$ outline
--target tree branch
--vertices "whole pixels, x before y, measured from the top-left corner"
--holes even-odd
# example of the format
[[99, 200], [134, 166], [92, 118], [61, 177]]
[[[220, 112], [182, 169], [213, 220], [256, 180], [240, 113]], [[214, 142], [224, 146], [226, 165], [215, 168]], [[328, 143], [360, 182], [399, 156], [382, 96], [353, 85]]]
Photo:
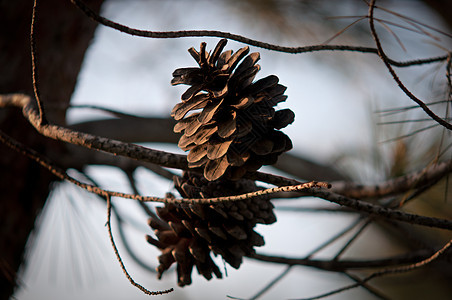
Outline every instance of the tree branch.
[[38, 82], [37, 59], [37, 55], [35, 35], [35, 25], [37, 5], [37, 0], [34, 0], [33, 5], [32, 14], [32, 18], [30, 32], [30, 43], [31, 53], [32, 75], [32, 81], [33, 89], [35, 97], [39, 112], [39, 124], [42, 125], [46, 124], [47, 122], [44, 109], [44, 105], [40, 98], [40, 92], [38, 88]]
[[450, 160], [429, 166], [422, 170], [413, 172], [403, 176], [385, 181], [374, 185], [364, 185], [351, 182], [333, 182], [331, 191], [348, 197], [361, 199], [366, 198], [370, 198], [385, 197], [406, 192], [412, 189], [416, 189], [432, 183], [435, 183], [448, 174], [452, 172], [452, 160]]
[[9, 94], [7, 95], [0, 95], [0, 107], [12, 106], [21, 108], [24, 116], [35, 128], [38, 132], [47, 137], [92, 149], [106, 152], [160, 165], [171, 168], [188, 169], [187, 161], [185, 156], [152, 149], [133, 144], [123, 142], [76, 131], [71, 130], [60, 126], [48, 124], [41, 125], [39, 121], [40, 120], [39, 113], [29, 95], [19, 94]]
[[333, 193], [313, 190], [312, 195], [338, 204], [352, 208], [360, 212], [380, 217], [384, 217], [393, 220], [401, 221], [407, 223], [452, 230], [452, 220], [443, 219], [412, 214], [401, 211], [372, 204], [366, 202], [345, 197], [345, 196]]
[[422, 261], [432, 256], [436, 252], [431, 250], [419, 250], [404, 254], [382, 259], [368, 260], [346, 260], [348, 259], [338, 260], [310, 259], [306, 258], [297, 258], [263, 254], [256, 253], [248, 256], [249, 258], [272, 263], [288, 265], [299, 265], [312, 267], [328, 271], [340, 272], [353, 269], [357, 270], [362, 269], [379, 268], [383, 267], [404, 265]]
[[166, 290], [156, 291], [151, 291], [145, 288], [140, 284], [134, 281], [134, 280], [131, 276], [126, 269], [124, 264], [120, 255], [113, 236], [111, 226], [111, 209], [112, 211], [111, 202], [111, 197], [106, 195], [107, 209], [107, 220], [106, 224], [110, 240], [113, 250], [123, 272], [131, 284], [136, 287], [144, 293], [148, 295], [159, 295], [171, 293], [175, 290], [172, 288]]
[[[176, 122], [171, 118], [153, 118], [122, 115], [120, 119], [108, 119], [88, 121], [75, 124], [68, 127], [79, 132], [86, 132], [91, 134], [132, 143], [156, 142], [163, 143], [177, 143], [180, 135], [173, 133], [173, 128]], [[330, 166], [318, 163], [306, 158], [296, 155], [288, 153], [283, 153], [272, 167], [294, 176], [308, 180], [327, 181], [343, 180], [347, 179], [344, 175], [340, 174], [337, 170]], [[140, 128], [140, 130], [132, 130], [132, 128]]]
[[449, 130], [452, 130], [452, 125], [438, 116], [432, 111], [429, 108], [423, 101], [419, 99], [406, 88], [397, 75], [391, 65], [386, 54], [383, 49], [378, 36], [375, 29], [374, 22], [374, 14], [375, 0], [371, 0], [369, 7], [369, 23], [372, 36], [373, 37], [377, 47], [378, 55], [381, 59], [392, 76], [394, 80], [403, 92], [411, 99], [416, 103], [434, 120], [439, 124], [443, 126]]
[[[452, 172], [452, 160], [429, 166], [422, 170], [413, 172], [404, 176], [392, 179], [373, 185], [365, 185], [352, 182], [340, 181], [332, 182], [331, 192], [342, 195], [347, 197], [360, 199], [369, 198], [385, 197], [402, 193], [425, 186], [438, 181], [448, 174]], [[281, 176], [261, 172], [257, 172], [252, 174], [248, 174], [247, 178], [264, 182], [278, 186], [295, 185], [300, 183], [299, 181]], [[291, 195], [278, 194], [277, 197], [297, 197], [306, 195], [298, 193]]]
[[[269, 50], [295, 54], [319, 51], [353, 51], [357, 52], [378, 54], [378, 50], [374, 48], [343, 45], [318, 45], [299, 47], [286, 47], [254, 40], [243, 36], [226, 32], [210, 30], [167, 31], [160, 32], [154, 31], [149, 31], [132, 28], [126, 26], [112, 21], [97, 14], [93, 11], [80, 0], [69, 0], [90, 18], [103, 25], [131, 35], [149, 38], [170, 38], [193, 37], [214, 37], [225, 38]], [[398, 67], [404, 67], [442, 61], [446, 60], [447, 56], [439, 56], [441, 57], [430, 58], [403, 62], [399, 62], [388, 59], [391, 64]]]
[[367, 282], [374, 278], [380, 277], [385, 275], [392, 274], [407, 272], [424, 266], [439, 258], [442, 255], [449, 249], [452, 244], [452, 239], [449, 242], [436, 252], [430, 256], [420, 261], [418, 261], [406, 266], [400, 266], [398, 267], [385, 269], [374, 273], [359, 281], [357, 283], [342, 287], [326, 293], [314, 297], [304, 298], [307, 299], [319, 299], [339, 293], [348, 290], [362, 286]]
[[[177, 144], [180, 136], [172, 131], [176, 122], [171, 118], [139, 117], [131, 117], [123, 117], [120, 119], [111, 119], [95, 120], [78, 123], [69, 126], [69, 128], [77, 131], [89, 133], [95, 135], [123, 141], [123, 142], [136, 143], [154, 142], [163, 143], [172, 143]], [[136, 130], [137, 127], [141, 130]]]

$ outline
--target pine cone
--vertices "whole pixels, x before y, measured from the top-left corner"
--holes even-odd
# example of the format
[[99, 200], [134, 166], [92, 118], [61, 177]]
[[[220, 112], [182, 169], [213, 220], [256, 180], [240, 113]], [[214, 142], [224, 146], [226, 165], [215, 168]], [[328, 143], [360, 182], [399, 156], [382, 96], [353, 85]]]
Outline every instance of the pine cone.
[[[177, 263], [178, 286], [190, 285], [193, 266], [209, 281], [213, 274], [218, 278], [222, 277], [220, 270], [211, 258], [210, 251], [215, 255], [221, 255], [228, 264], [237, 269], [241, 265], [243, 256], [254, 253], [254, 247], [264, 245], [264, 238], [253, 230], [257, 223], [270, 224], [275, 222], [276, 218], [273, 212], [273, 206], [267, 197], [257, 197], [240, 201], [212, 204], [197, 204], [181, 205], [167, 204], [156, 211], [161, 220], [150, 218], [149, 225], [153, 228], [158, 240], [147, 235], [148, 242], [158, 247], [163, 252], [159, 257], [159, 265], [157, 269], [159, 278], [173, 263]], [[207, 198], [239, 194], [259, 190], [253, 181], [243, 179], [236, 181], [220, 181], [210, 182], [199, 175], [184, 173], [183, 177], [174, 177], [175, 186], [183, 198]]]
[[269, 165], [274, 164], [280, 154], [292, 148], [291, 140], [283, 133], [279, 129], [283, 128], [294, 121], [294, 113], [289, 109], [276, 111], [273, 107], [287, 98], [284, 94], [286, 87], [277, 83], [279, 79], [274, 74], [252, 83], [261, 66], [255, 63], [259, 60], [260, 54], [256, 52], [248, 55], [249, 48], [245, 46], [232, 55], [232, 50], [221, 53], [228, 40], [221, 39], [211, 54], [206, 52], [206, 43], [202, 43], [199, 52], [190, 47], [189, 52], [198, 63], [199, 67], [184, 68], [176, 69], [173, 73], [172, 85], [185, 84], [192, 86], [181, 96], [182, 102], [177, 104], [173, 109], [171, 114], [178, 122], [174, 128], [175, 133], [184, 132], [179, 141], [178, 146], [185, 151], [189, 150], [188, 158], [189, 166], [193, 168], [203, 167], [205, 179], [212, 181], [222, 177], [230, 179], [239, 179], [248, 171], [254, 172], [263, 165]]

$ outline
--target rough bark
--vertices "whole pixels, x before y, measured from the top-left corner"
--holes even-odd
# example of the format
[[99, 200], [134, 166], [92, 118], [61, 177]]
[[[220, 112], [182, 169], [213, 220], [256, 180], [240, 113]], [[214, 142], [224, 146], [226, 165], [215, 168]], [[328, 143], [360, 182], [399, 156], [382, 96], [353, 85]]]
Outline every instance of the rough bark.
[[[8, 299], [13, 292], [17, 281], [17, 273], [23, 261], [24, 248], [27, 240], [34, 227], [35, 219], [46, 201], [51, 183], [55, 178], [47, 171], [28, 159], [0, 144], [0, 299]], [[72, 94], [85, 52], [92, 38], [96, 24], [89, 20], [68, 1], [54, 0], [40, 0], [38, 4], [36, 31], [38, 54], [39, 83], [41, 90], [41, 96], [45, 103], [66, 107]], [[20, 92], [32, 95], [33, 91], [32, 84], [29, 36], [33, 2], [25, 0], [15, 1], [0, 0], [0, 90], [1, 94]], [[0, 110], [0, 129], [34, 149], [49, 156], [57, 156], [64, 152], [64, 146], [57, 142], [40, 136], [32, 126], [24, 119], [19, 110], [13, 108]], [[47, 115], [51, 122], [65, 123], [65, 110], [53, 112], [49, 111]], [[99, 10], [102, 0], [93, 0], [88, 2], [93, 9]]]

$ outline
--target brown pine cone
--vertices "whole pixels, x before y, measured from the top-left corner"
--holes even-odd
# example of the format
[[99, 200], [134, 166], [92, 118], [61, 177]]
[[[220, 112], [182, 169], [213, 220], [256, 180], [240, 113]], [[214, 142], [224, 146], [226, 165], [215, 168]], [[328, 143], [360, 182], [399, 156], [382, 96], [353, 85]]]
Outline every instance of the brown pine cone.
[[[158, 240], [148, 236], [148, 242], [158, 247], [163, 252], [159, 257], [159, 265], [157, 269], [159, 278], [173, 263], [177, 263], [178, 285], [182, 286], [191, 284], [191, 274], [194, 266], [206, 279], [210, 280], [213, 274], [218, 278], [222, 277], [220, 270], [211, 258], [210, 251], [215, 255], [221, 255], [228, 264], [237, 269], [241, 265], [243, 256], [254, 253], [254, 247], [264, 245], [264, 238], [257, 233], [253, 229], [257, 223], [270, 224], [275, 222], [276, 218], [273, 212], [273, 206], [267, 197], [257, 197], [249, 199], [211, 204], [188, 204], [182, 205], [168, 204], [156, 210], [160, 220], [151, 218], [148, 224], [153, 228]], [[240, 194], [259, 190], [253, 181], [243, 179], [236, 181], [219, 180], [211, 183], [201, 176], [186, 172], [183, 176], [174, 178], [176, 188], [183, 198], [208, 198]]]
[[292, 148], [291, 140], [279, 130], [294, 121], [294, 113], [289, 109], [276, 111], [273, 107], [287, 98], [284, 94], [286, 87], [278, 83], [278, 76], [271, 75], [252, 83], [260, 67], [256, 62], [261, 58], [258, 52], [247, 55], [250, 49], [245, 46], [232, 55], [232, 50], [222, 52], [228, 40], [221, 39], [211, 54], [206, 52], [206, 43], [201, 43], [200, 52], [190, 47], [189, 52], [197, 62], [199, 67], [184, 68], [176, 69], [173, 73], [172, 85], [185, 84], [192, 86], [180, 97], [182, 101], [174, 107], [171, 114], [178, 122], [174, 128], [175, 133], [183, 132], [178, 144], [181, 149], [190, 151], [188, 155], [189, 168], [203, 167], [205, 179], [212, 181], [222, 177], [230, 179], [239, 179], [248, 171], [255, 171], [263, 165], [273, 165], [280, 154]]

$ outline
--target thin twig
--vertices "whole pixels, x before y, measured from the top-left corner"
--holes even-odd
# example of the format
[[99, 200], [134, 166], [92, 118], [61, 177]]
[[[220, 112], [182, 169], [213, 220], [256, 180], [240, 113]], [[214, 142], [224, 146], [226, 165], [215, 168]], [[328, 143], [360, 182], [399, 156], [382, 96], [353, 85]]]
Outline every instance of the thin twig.
[[415, 135], [419, 133], [439, 126], [441, 125], [437, 123], [434, 124], [430, 125], [413, 131], [407, 134], [399, 136], [392, 138], [379, 142], [379, 143], [383, 144], [392, 142], [404, 139]]
[[[436, 40], [438, 40], [440, 39], [427, 33], [423, 30], [419, 28], [413, 24], [409, 24], [415, 27], [415, 29], [399, 24], [394, 22], [379, 18], [375, 18], [374, 16], [374, 20], [378, 21], [381, 23], [383, 23], [396, 27], [409, 31], [420, 34], [426, 34], [430, 37]], [[367, 18], [369, 17], [367, 16], [366, 16]]]
[[348, 290], [361, 286], [372, 279], [386, 275], [391, 274], [396, 274], [401, 273], [408, 272], [413, 270], [424, 266], [430, 263], [435, 260], [448, 249], [452, 244], [452, 239], [446, 245], [436, 252], [431, 256], [421, 261], [408, 265], [395, 268], [390, 268], [379, 271], [374, 273], [360, 281], [355, 284], [350, 285], [337, 289], [331, 291], [323, 294], [312, 297], [300, 299], [298, 300], [307, 300], [320, 299]]
[[368, 16], [361, 16], [360, 18], [354, 21], [350, 24], [345, 27], [321, 44], [325, 45], [329, 43], [330, 42], [335, 39], [342, 34], [347, 30], [357, 23], [365, 19]]
[[[359, 270], [404, 265], [414, 263], [426, 259], [435, 253], [430, 249], [424, 249], [422, 250], [413, 251], [403, 255], [396, 255], [391, 257], [380, 259], [364, 259], [360, 260], [354, 259], [343, 259], [335, 261], [330, 259], [311, 259], [291, 257], [258, 253], [249, 255], [248, 257], [257, 260], [271, 263], [287, 265], [296, 265], [312, 267], [322, 270], [338, 272], [342, 272], [346, 270]], [[448, 253], [447, 259], [451, 260], [451, 255]]]
[[412, 189], [416, 189], [424, 186], [431, 182], [436, 182], [448, 174], [452, 172], [452, 160], [426, 166], [424, 169], [412, 172], [400, 177], [394, 178], [372, 185], [364, 185], [351, 182], [333, 182], [331, 191], [349, 197], [358, 199], [384, 197], [401, 194], [406, 192]]
[[390, 27], [380, 20], [376, 18], [374, 19], [381, 24], [395, 39], [397, 42], [405, 52], [407, 51], [405, 47], [400, 39]]
[[39, 113], [39, 124], [42, 125], [47, 124], [47, 120], [45, 115], [44, 106], [43, 102], [41, 101], [39, 88], [38, 85], [37, 56], [35, 33], [35, 29], [36, 15], [38, 1], [34, 0], [32, 12], [32, 18], [30, 32], [30, 44], [31, 52], [32, 74], [32, 82], [35, 99], [38, 107]]
[[439, 124], [452, 131], [452, 125], [435, 114], [423, 101], [419, 99], [406, 88], [397, 75], [389, 62], [386, 54], [383, 49], [378, 36], [375, 29], [374, 20], [374, 14], [375, 0], [371, 0], [369, 7], [369, 23], [372, 36], [376, 44], [377, 48], [378, 54], [381, 59], [392, 76], [394, 80], [402, 91], [411, 99], [415, 102], [434, 120]]
[[[424, 122], [429, 121], [433, 121], [432, 119], [428, 118], [424, 119], [415, 119], [403, 120], [395, 121], [379, 122], [375, 125], [389, 125], [394, 124], [409, 123]], [[443, 118], [448, 121], [452, 120], [452, 118], [445, 117], [447, 118]]]
[[255, 300], [259, 298], [260, 297], [272, 287], [286, 276], [292, 268], [294, 266], [290, 266], [290, 265], [286, 267], [285, 270], [271, 281], [263, 288], [256, 294], [248, 300]]
[[336, 234], [310, 252], [305, 258], [308, 259], [312, 258], [314, 255], [323, 249], [330, 245], [349, 232], [354, 228], [361, 222], [362, 218], [363, 217], [358, 217], [357, 220], [345, 228], [340, 232]]
[[367, 226], [371, 224], [373, 220], [371, 219], [373, 218], [368, 218], [364, 223], [353, 236], [349, 239], [337, 253], [333, 260], [338, 260], [342, 254], [346, 251], [353, 242], [357, 239]]
[[317, 191], [313, 190], [311, 192], [314, 196], [342, 205], [352, 208], [362, 213], [367, 213], [375, 216], [382, 217], [407, 223], [452, 230], [452, 220], [434, 218], [430, 217], [412, 214], [401, 211], [375, 205], [362, 201], [353, 199], [337, 194], [330, 192], [327, 193], [320, 190]]
[[[141, 201], [138, 201], [139, 204], [141, 208], [145, 211], [148, 216], [152, 218], [156, 221], [160, 223], [162, 225], [167, 224], [161, 220], [147, 205], [147, 204]], [[128, 179], [130, 185], [134, 194], [140, 194], [136, 185], [135, 180], [133, 175], [133, 171], [124, 171]]]
[[[384, 295], [380, 292], [378, 291], [374, 288], [365, 283], [360, 286], [363, 288], [373, 295], [383, 300], [389, 300], [390, 298]], [[360, 282], [360, 278], [354, 275], [347, 272], [343, 272], [345, 275], [356, 282]]]
[[[339, 194], [352, 198], [361, 199], [383, 197], [400, 194], [423, 186], [430, 182], [440, 179], [452, 172], [452, 160], [448, 161], [442, 162], [436, 164], [430, 165], [421, 170], [410, 173], [409, 174], [372, 185], [365, 185], [352, 182], [341, 181], [333, 182], [330, 191]], [[296, 185], [302, 183], [296, 180], [263, 172], [256, 172], [247, 176], [247, 178], [272, 184], [277, 186]], [[307, 195], [305, 194], [299, 193], [299, 197]]]
[[[410, 106], [395, 108], [388, 109], [375, 111], [375, 113], [383, 114], [383, 117], [391, 115], [398, 113], [405, 112], [405, 111], [414, 109], [421, 108], [417, 105], [413, 105], [415, 106]], [[439, 100], [441, 101], [429, 102], [431, 103], [426, 103], [426, 105], [435, 105], [449, 102], [449, 100]]]
[[113, 248], [116, 257], [120, 265], [123, 272], [131, 284], [138, 288], [140, 290], [144, 293], [148, 295], [158, 295], [167, 294], [175, 290], [172, 288], [166, 290], [158, 291], [151, 291], [145, 288], [141, 285], [135, 282], [126, 269], [118, 250], [115, 242], [113, 236], [111, 228], [111, 198], [108, 194], [107, 196], [105, 196], [107, 203], [107, 220], [106, 224], [111, 244]]
[[[278, 45], [262, 42], [238, 35], [220, 31], [208, 30], [169, 31], [161, 31], [163, 32], [141, 30], [129, 27], [112, 21], [97, 14], [93, 11], [81, 0], [69, 0], [81, 10], [90, 18], [103, 25], [131, 35], [150, 38], [170, 38], [193, 37], [214, 37], [225, 38], [250, 45], [274, 51], [295, 54], [319, 51], [349, 51], [378, 54], [377, 48], [342, 45], [316, 45], [300, 47], [285, 47]], [[425, 64], [442, 61], [446, 60], [446, 55], [438, 57], [401, 62], [388, 59], [391, 64], [397, 67], [404, 67]]]
[[156, 267], [148, 265], [148, 264], [137, 256], [130, 245], [125, 233], [123, 227], [125, 223], [115, 206], [111, 203], [112, 210], [118, 223], [118, 230], [119, 236], [125, 249], [132, 260], [144, 269], [152, 273], [156, 273]]
[[375, 5], [375, 8], [382, 10], [401, 18], [420, 25], [427, 28], [437, 32], [450, 38], [452, 38], [452, 34], [448, 33], [436, 28], [429, 25], [421, 22], [417, 20], [398, 13], [397, 13], [386, 8]]

